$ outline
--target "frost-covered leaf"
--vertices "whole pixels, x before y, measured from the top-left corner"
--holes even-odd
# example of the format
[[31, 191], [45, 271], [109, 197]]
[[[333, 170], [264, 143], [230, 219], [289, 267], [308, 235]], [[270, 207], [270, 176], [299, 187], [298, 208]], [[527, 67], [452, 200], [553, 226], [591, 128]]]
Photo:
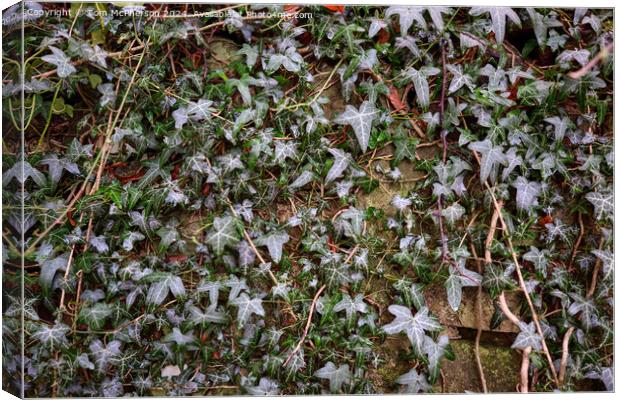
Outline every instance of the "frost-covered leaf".
[[542, 338], [537, 334], [536, 329], [533, 321], [528, 324], [522, 322], [519, 324], [520, 332], [511, 347], [514, 348], [523, 350], [531, 346], [533, 350], [542, 350]]
[[97, 366], [98, 371], [102, 372], [107, 369], [108, 365], [116, 363], [116, 359], [121, 353], [121, 347], [122, 343], [118, 340], [113, 340], [109, 342], [105, 345], [99, 339], [95, 339], [89, 346], [89, 348]]
[[330, 391], [333, 393], [337, 393], [341, 391], [342, 386], [350, 383], [352, 376], [350, 372], [349, 365], [347, 364], [340, 365], [338, 368], [331, 362], [327, 362], [323, 367], [317, 370], [314, 374], [314, 376], [323, 379], [328, 379], [330, 383]]
[[373, 18], [372, 20], [371, 18], [371, 23], [368, 32], [368, 36], [369, 38], [373, 38], [380, 30], [386, 27], [387, 27], [387, 23], [384, 20], [380, 19]]
[[519, 176], [512, 185], [512, 186], [517, 189], [516, 202], [518, 208], [522, 210], [528, 210], [533, 207], [538, 205], [538, 197], [542, 189], [540, 183], [533, 181], [528, 181], [525, 177]]
[[612, 251], [595, 249], [590, 252], [594, 255], [602, 262], [603, 273], [605, 278], [611, 277], [614, 270], [614, 255]]
[[267, 235], [261, 237], [256, 240], [255, 243], [258, 246], [266, 246], [272, 259], [275, 263], [279, 263], [282, 255], [282, 251], [283, 245], [289, 241], [289, 235], [285, 232], [274, 232]]
[[238, 308], [237, 319], [237, 323], [240, 327], [245, 325], [253, 314], [265, 317], [265, 311], [262, 305], [262, 300], [259, 298], [255, 298], [251, 299], [246, 293], [241, 293], [238, 297], [229, 302], [230, 304], [235, 306]]
[[593, 192], [587, 193], [585, 197], [589, 202], [593, 204], [595, 210], [596, 218], [600, 220], [610, 215], [613, 219], [614, 209], [614, 197], [613, 192], [609, 191], [600, 191], [598, 192]]
[[80, 308], [80, 319], [87, 323], [89, 327], [93, 330], [101, 330], [105, 324], [108, 317], [113, 314], [114, 310], [113, 306], [111, 304], [103, 303], [97, 303], [92, 306]]
[[398, 194], [396, 194], [393, 198], [391, 202], [391, 203], [398, 211], [402, 212], [406, 210], [407, 208], [411, 206], [412, 202], [411, 200], [407, 198], [403, 198]]
[[470, 90], [473, 86], [473, 82], [471, 77], [463, 72], [462, 66], [449, 64], [446, 67], [453, 76], [448, 89], [449, 94], [453, 93], [457, 91], [462, 87], [466, 85]]
[[414, 317], [409, 309], [399, 305], [392, 305], [387, 308], [396, 318], [389, 324], [383, 326], [383, 330], [388, 334], [397, 334], [400, 332], [405, 332], [416, 351], [420, 352], [424, 343], [425, 331], [436, 331], [441, 329], [441, 325], [438, 324], [434, 318], [428, 315], [429, 309], [423, 306]]
[[435, 27], [437, 31], [442, 31], [444, 28], [443, 14], [452, 14], [453, 10], [451, 7], [439, 6], [430, 6], [432, 7], [427, 7], [427, 9]]
[[41, 325], [36, 331], [31, 334], [33, 338], [40, 341], [43, 345], [52, 349], [57, 349], [62, 346], [68, 345], [68, 341], [66, 336], [70, 331], [70, 327], [60, 322], [56, 322], [53, 326], [45, 325]]
[[342, 300], [335, 305], [333, 309], [336, 312], [345, 311], [347, 319], [351, 319], [355, 313], [359, 312], [362, 313], [368, 313], [368, 308], [367, 304], [363, 300], [363, 295], [357, 294], [353, 299], [349, 294], [344, 294]]
[[550, 117], [545, 119], [545, 121], [553, 125], [554, 129], [554, 136], [556, 141], [562, 141], [568, 128], [571, 128], [573, 125], [572, 121], [567, 117], [561, 117], [556, 116]]
[[460, 220], [465, 213], [466, 209], [457, 203], [455, 203], [445, 208], [441, 211], [441, 215], [445, 218], [447, 223], [451, 226], [455, 224], [459, 220]]
[[342, 176], [343, 172], [347, 169], [352, 160], [349, 154], [339, 149], [332, 148], [328, 148], [327, 151], [334, 157], [334, 161], [325, 179], [325, 183], [328, 183]]
[[278, 382], [265, 377], [260, 379], [258, 386], [246, 386], [245, 389], [248, 394], [256, 396], [275, 396], [279, 394], [279, 386]]
[[364, 101], [358, 109], [351, 105], [347, 105], [345, 111], [338, 116], [334, 121], [335, 123], [343, 125], [350, 125], [353, 129], [362, 152], [365, 152], [368, 146], [373, 120], [377, 118], [378, 114], [378, 111], [372, 103], [368, 101]]
[[411, 81], [413, 83], [419, 105], [426, 109], [430, 103], [430, 92], [428, 80], [428, 77], [439, 74], [440, 70], [434, 67], [423, 67], [418, 70], [410, 66], [404, 73]]
[[234, 218], [230, 216], [226, 216], [224, 217], [215, 217], [212, 228], [209, 232], [206, 239], [206, 243], [209, 244], [217, 255], [221, 255], [223, 252], [225, 247], [235, 245], [239, 240], [239, 235], [236, 227]]
[[96, 235], [92, 235], [89, 240], [90, 245], [91, 245], [95, 248], [97, 252], [101, 253], [105, 253], [108, 252], [109, 248], [108, 244], [106, 243], [106, 239], [105, 235], [101, 235], [97, 236]]
[[46, 62], [55, 65], [57, 68], [57, 75], [61, 78], [65, 78], [77, 71], [71, 62], [70, 58], [61, 50], [53, 46], [49, 46], [49, 48], [53, 53], [49, 55], [42, 56], [41, 59]]
[[424, 7], [405, 6], [392, 6], [387, 8], [385, 12], [385, 16], [389, 17], [393, 15], [399, 15], [399, 23], [401, 35], [404, 37], [414, 21], [422, 28], [426, 28], [426, 22], [422, 14], [424, 10]]
[[416, 369], [412, 368], [410, 371], [400, 376], [396, 379], [396, 383], [401, 385], [405, 385], [405, 392], [407, 393], [416, 394], [420, 392], [424, 392], [428, 391], [431, 387], [423, 373], [418, 373]]
[[2, 178], [3, 182], [3, 186], [6, 186], [14, 177], [20, 184], [24, 184], [28, 178], [32, 178], [33, 181], [40, 187], [45, 186], [47, 182], [44, 174], [39, 171], [33, 167], [26, 161], [18, 161], [9, 169], [4, 173]]
[[543, 276], [547, 276], [547, 268], [549, 260], [549, 251], [544, 249], [542, 251], [535, 247], [530, 245], [530, 250], [523, 255], [523, 259], [533, 263], [537, 271]]
[[[243, 290], [249, 290], [245, 279], [240, 279], [236, 276], [232, 275], [230, 278], [223, 282], [223, 286], [230, 288], [228, 300], [230, 303], [234, 299], [238, 297], [239, 293]], [[215, 304], [215, 302], [212, 303]]]
[[306, 185], [311, 182], [314, 178], [314, 174], [309, 170], [305, 170], [289, 185], [289, 189], [297, 189], [302, 187]]
[[58, 271], [65, 271], [69, 261], [68, 255], [62, 255], [52, 259], [48, 259], [44, 261], [41, 265], [41, 272], [39, 277], [39, 281], [44, 293], [49, 290], [52, 286], [53, 282], [55, 276]]
[[193, 335], [193, 331], [191, 331], [187, 334], [183, 333], [178, 327], [174, 327], [171, 332], [162, 339], [163, 342], [173, 342], [181, 346], [194, 342], [197, 338]]
[[492, 264], [488, 264], [485, 268], [482, 284], [489, 292], [492, 298], [494, 298], [502, 292], [503, 290], [508, 289], [515, 287], [515, 283], [506, 272], [500, 265]]
[[469, 148], [481, 154], [480, 169], [480, 180], [482, 184], [489, 178], [493, 183], [497, 176], [499, 165], [506, 163], [506, 157], [502, 146], [495, 146], [488, 138], [483, 141], [473, 142], [469, 144]]
[[50, 154], [43, 159], [40, 163], [48, 166], [48, 168], [51, 180], [54, 185], [60, 181], [62, 174], [63, 170], [66, 170], [72, 174], [76, 175], [80, 175], [80, 170], [76, 163], [72, 162], [66, 158], [58, 158], [57, 154]]
[[165, 274], [162, 278], [150, 285], [147, 295], [146, 300], [147, 303], [157, 305], [161, 304], [166, 298], [169, 292], [173, 294], [176, 297], [185, 296], [185, 288], [180, 277], [170, 274]]
[[205, 324], [216, 323], [223, 324], [227, 323], [228, 319], [227, 315], [225, 313], [216, 311], [213, 307], [209, 307], [205, 312], [201, 311], [198, 307], [194, 306], [190, 306], [189, 309], [190, 314], [189, 321], [195, 324]]
[[496, 40], [498, 43], [502, 43], [504, 39], [506, 28], [506, 19], [509, 19], [518, 26], [522, 26], [520, 20], [517, 14], [509, 7], [472, 7], [470, 10], [470, 14], [476, 16], [488, 13], [491, 17], [492, 21], [492, 29], [495, 34]]

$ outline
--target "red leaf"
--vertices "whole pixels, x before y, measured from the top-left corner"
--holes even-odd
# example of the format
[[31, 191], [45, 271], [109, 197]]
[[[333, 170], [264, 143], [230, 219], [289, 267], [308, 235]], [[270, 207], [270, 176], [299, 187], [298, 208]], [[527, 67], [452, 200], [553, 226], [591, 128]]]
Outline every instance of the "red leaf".
[[389, 88], [390, 92], [387, 96], [391, 104], [394, 109], [394, 111], [398, 111], [402, 110], [406, 108], [405, 104], [401, 101], [400, 96], [398, 91], [394, 86], [390, 86]]
[[324, 5], [324, 7], [333, 12], [336, 12], [343, 13], [345, 9], [345, 6], [343, 5]]
[[388, 43], [390, 36], [387, 30], [383, 29], [381, 29], [378, 33], [377, 39], [377, 43], [382, 44]]

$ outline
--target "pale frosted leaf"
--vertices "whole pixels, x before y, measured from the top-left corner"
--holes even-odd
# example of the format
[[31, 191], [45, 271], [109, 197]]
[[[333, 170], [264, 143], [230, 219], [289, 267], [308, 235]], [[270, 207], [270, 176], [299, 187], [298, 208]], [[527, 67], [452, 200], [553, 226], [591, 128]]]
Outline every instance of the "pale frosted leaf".
[[343, 125], [351, 125], [354, 131], [362, 152], [365, 152], [368, 146], [373, 121], [378, 115], [378, 111], [372, 103], [365, 100], [357, 110], [354, 106], [348, 105], [346, 107], [345, 112], [341, 113], [334, 121], [335, 123]]
[[502, 43], [504, 39], [506, 27], [506, 19], [510, 19], [514, 23], [521, 27], [520, 19], [517, 14], [509, 7], [472, 7], [470, 11], [470, 15], [478, 16], [486, 13], [490, 14], [492, 21], [492, 29], [495, 34], [496, 40], [498, 43]]

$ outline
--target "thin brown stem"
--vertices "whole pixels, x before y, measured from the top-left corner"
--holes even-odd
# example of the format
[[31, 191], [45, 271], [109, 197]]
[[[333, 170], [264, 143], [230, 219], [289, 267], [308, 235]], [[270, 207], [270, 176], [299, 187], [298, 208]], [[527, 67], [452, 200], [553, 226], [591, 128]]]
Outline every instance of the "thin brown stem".
[[562, 353], [560, 365], [559, 374], [558, 380], [560, 385], [564, 384], [568, 360], [569, 350], [569, 345], [570, 339], [575, 329], [574, 327], [570, 327], [566, 332], [563, 338], [562, 347]]
[[286, 360], [283, 364], [283, 367], [287, 365], [295, 354], [300, 350], [307, 335], [310, 327], [313, 314], [316, 304], [321, 293], [322, 293], [326, 286], [324, 284], [316, 293], [313, 299], [310, 309], [309, 314], [305, 328], [303, 334], [301, 338], [294, 349], [289, 355]]
[[[483, 393], [488, 393], [487, 385], [483, 368], [480, 356], [480, 340], [482, 332], [482, 304], [481, 300], [482, 294], [482, 288], [479, 284], [477, 288], [476, 301], [477, 316], [476, 320], [477, 330], [475, 342], [475, 356], [482, 388]], [[482, 274], [482, 267], [481, 263], [478, 258], [476, 250], [473, 242], [470, 242], [470, 249], [476, 260], [477, 273]]]
[[[555, 385], [558, 386], [558, 379], [554, 364], [547, 346], [543, 331], [542, 330], [536, 310], [530, 296], [523, 277], [519, 260], [511, 240], [507, 226], [501, 213], [501, 207], [492, 189], [485, 180], [485, 185], [492, 199], [495, 209], [498, 210], [499, 221], [502, 228], [506, 234], [506, 240], [513, 262], [514, 262], [520, 288], [524, 294], [532, 315], [532, 318], [541, 339], [543, 351], [547, 359]], [[479, 163], [479, 157], [475, 151], [473, 153]]]

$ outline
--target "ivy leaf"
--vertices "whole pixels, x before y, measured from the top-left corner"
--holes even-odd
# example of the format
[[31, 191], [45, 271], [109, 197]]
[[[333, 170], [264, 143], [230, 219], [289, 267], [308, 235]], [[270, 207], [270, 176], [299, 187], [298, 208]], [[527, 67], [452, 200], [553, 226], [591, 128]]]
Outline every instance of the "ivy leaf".
[[260, 379], [258, 386], [245, 387], [248, 394], [256, 396], [275, 396], [279, 394], [279, 386], [278, 382], [265, 377]]
[[98, 253], [104, 253], [108, 252], [109, 248], [108, 244], [106, 242], [106, 236], [104, 235], [92, 235], [89, 240], [90, 245], [91, 245], [95, 248]]
[[518, 349], [525, 350], [526, 348], [531, 346], [533, 350], [542, 350], [542, 342], [541, 337], [536, 333], [536, 328], [533, 321], [528, 324], [521, 322], [520, 321], [519, 326], [521, 330], [511, 347]]
[[213, 227], [209, 232], [206, 243], [209, 244], [217, 255], [221, 255], [223, 252], [225, 247], [235, 245], [240, 239], [235, 224], [234, 218], [230, 216], [223, 217], [215, 217], [213, 223]]
[[189, 120], [189, 117], [187, 111], [187, 107], [183, 106], [179, 107], [179, 108], [172, 112], [173, 119], [175, 120], [175, 129], [182, 129], [183, 125]]
[[323, 379], [328, 379], [330, 383], [330, 390], [332, 393], [336, 393], [340, 391], [343, 384], [349, 384], [351, 381], [351, 375], [348, 364], [344, 364], [337, 368], [332, 362], [327, 362], [323, 367], [315, 372], [313, 376]]
[[347, 168], [352, 161], [350, 155], [339, 149], [328, 148], [327, 151], [334, 157], [334, 161], [325, 179], [325, 183], [328, 183], [340, 177]]
[[264, 68], [266, 71], [273, 72], [277, 70], [282, 66], [289, 72], [299, 72], [304, 62], [303, 58], [297, 51], [294, 47], [290, 47], [286, 49], [285, 54], [277, 53], [270, 55], [268, 63]]
[[447, 346], [449, 342], [449, 336], [444, 334], [440, 336], [436, 342], [430, 337], [425, 337], [424, 346], [423, 350], [427, 356], [428, 361], [429, 375], [430, 380], [433, 384], [436, 381], [440, 373], [440, 361], [444, 354]]
[[228, 319], [227, 315], [222, 312], [217, 312], [214, 307], [207, 308], [206, 312], [201, 311], [198, 307], [194, 306], [190, 306], [189, 309], [190, 314], [189, 321], [195, 324], [202, 324], [206, 325], [210, 323], [216, 323], [223, 324], [227, 323]]
[[77, 71], [75, 67], [73, 66], [69, 57], [61, 50], [53, 46], [49, 46], [49, 48], [52, 52], [52, 54], [41, 57], [42, 60], [48, 63], [55, 65], [57, 68], [57, 73], [58, 77], [63, 78], [67, 77]]
[[26, 160], [16, 162], [12, 167], [3, 174], [3, 186], [6, 186], [14, 177], [20, 184], [24, 184], [29, 177], [40, 187], [45, 186], [47, 182], [44, 174], [39, 171], [33, 167]]
[[[223, 286], [230, 288], [228, 300], [230, 302], [237, 297], [242, 290], [248, 290], [247, 284], [245, 279], [239, 279], [236, 275], [232, 275], [229, 279], [223, 282]], [[212, 303], [215, 304], [215, 302]]]
[[390, 6], [385, 12], [385, 17], [390, 17], [395, 14], [399, 15], [399, 23], [401, 35], [404, 37], [414, 21], [418, 23], [421, 28], [426, 28], [426, 22], [422, 14], [424, 10], [424, 7], [398, 6]]
[[353, 299], [349, 294], [344, 294], [342, 300], [334, 306], [333, 310], [336, 312], [345, 311], [348, 320], [352, 319], [353, 315], [357, 312], [364, 313], [368, 313], [368, 307], [366, 303], [364, 303], [362, 294], [357, 294]]
[[74, 163], [65, 158], [58, 159], [57, 154], [50, 154], [43, 159], [40, 163], [48, 166], [48, 168], [51, 180], [54, 185], [60, 181], [62, 174], [63, 170], [66, 170], [72, 174], [76, 175], [80, 175], [80, 170], [76, 163]]
[[442, 14], [451, 14], [453, 10], [451, 7], [439, 6], [434, 6], [430, 7], [426, 7], [437, 31], [444, 31], [444, 25], [443, 18]]
[[254, 252], [252, 248], [247, 241], [243, 240], [236, 245], [236, 249], [239, 255], [238, 257], [239, 265], [247, 272], [248, 268], [254, 265], [256, 257]]
[[472, 7], [470, 11], [470, 15], [478, 16], [486, 13], [490, 14], [492, 21], [492, 29], [495, 34], [497, 43], [502, 43], [504, 39], [506, 27], [506, 20], [507, 18], [519, 26], [521, 26], [520, 20], [517, 14], [509, 7]]
[[473, 142], [469, 144], [468, 148], [481, 154], [480, 169], [480, 180], [482, 184], [490, 177], [491, 182], [494, 182], [498, 172], [498, 165], [506, 163], [506, 157], [503, 151], [503, 146], [495, 146], [488, 138], [483, 141]]
[[191, 331], [187, 334], [182, 333], [178, 327], [174, 327], [172, 331], [161, 340], [164, 342], [173, 342], [181, 346], [195, 342], [196, 338], [193, 333], [193, 331]]
[[96, 366], [92, 363], [88, 357], [88, 354], [84, 353], [81, 353], [76, 359], [77, 364], [82, 368], [87, 369], [94, 370]]
[[441, 325], [438, 324], [434, 318], [428, 315], [429, 311], [427, 307], [421, 307], [414, 317], [409, 309], [399, 305], [390, 305], [387, 310], [396, 317], [391, 323], [383, 326], [383, 330], [388, 334], [396, 334], [405, 331], [416, 352], [420, 353], [424, 342], [425, 331], [436, 331], [441, 329]]
[[289, 185], [289, 189], [297, 189], [302, 187], [306, 185], [311, 182], [314, 178], [314, 174], [309, 170], [305, 170]]
[[209, 292], [209, 299], [211, 306], [216, 306], [218, 302], [219, 295], [219, 291], [222, 287], [222, 283], [219, 281], [202, 281], [196, 289], [200, 293], [205, 292]]
[[114, 309], [111, 304], [103, 303], [97, 303], [90, 307], [81, 307], [79, 315], [81, 320], [85, 322], [93, 330], [101, 330], [104, 326], [107, 318], [114, 313]]
[[430, 92], [429, 85], [427, 77], [439, 74], [440, 70], [434, 67], [423, 67], [418, 70], [410, 66], [404, 73], [411, 81], [413, 83], [419, 105], [426, 109], [430, 103]]
[[412, 368], [410, 371], [400, 376], [396, 379], [396, 383], [406, 386], [405, 392], [415, 394], [420, 392], [424, 392], [428, 391], [431, 387], [426, 378], [424, 374], [419, 374], [415, 368]]
[[238, 308], [237, 321], [239, 327], [241, 327], [247, 323], [252, 314], [254, 314], [265, 317], [265, 311], [262, 305], [262, 300], [259, 298], [250, 299], [246, 293], [242, 293], [236, 298], [229, 302]]
[[334, 121], [336, 123], [342, 125], [351, 125], [354, 131], [362, 152], [366, 152], [369, 142], [372, 125], [373, 120], [378, 116], [378, 111], [372, 103], [368, 101], [364, 101], [358, 109], [351, 105], [347, 105], [345, 111], [338, 116]]
[[523, 160], [521, 156], [517, 154], [516, 148], [512, 147], [506, 152], [506, 165], [502, 173], [502, 181], [506, 181], [509, 176], [514, 169], [518, 166], [523, 165]]
[[239, 55], [245, 55], [246, 57], [246, 63], [249, 68], [253, 67], [256, 63], [259, 54], [258, 47], [256, 46], [251, 46], [246, 43], [244, 43], [242, 47], [236, 54]]
[[441, 215], [445, 218], [448, 225], [453, 226], [456, 221], [460, 220], [465, 213], [466, 209], [457, 203], [455, 203], [450, 206], [443, 209]]
[[46, 260], [41, 264], [41, 270], [39, 278], [39, 281], [44, 293], [47, 293], [52, 286], [53, 282], [55, 276], [58, 271], [65, 271], [68, 264], [69, 259], [66, 254], [55, 258]]
[[527, 181], [527, 179], [521, 176], [519, 176], [512, 185], [514, 187], [517, 189], [516, 201], [517, 207], [522, 210], [526, 210], [530, 209], [538, 204], [538, 197], [540, 194], [542, 188], [540, 183], [533, 181]]
[[611, 277], [614, 269], [614, 255], [612, 251], [595, 249], [590, 252], [594, 255], [601, 261], [605, 279]]
[[510, 289], [515, 287], [515, 283], [506, 272], [500, 265], [490, 264], [485, 267], [485, 271], [483, 279], [482, 284], [489, 292], [492, 298], [494, 298], [501, 293], [504, 289]]
[[445, 283], [447, 294], [449, 304], [454, 311], [458, 311], [461, 303], [462, 293], [462, 288], [464, 287], [479, 286], [483, 278], [477, 273], [463, 268], [458, 271], [454, 268], [450, 267], [450, 275]]
[[599, 221], [605, 217], [609, 216], [613, 219], [614, 209], [614, 196], [612, 191], [606, 191], [592, 192], [588, 193], [585, 197], [589, 202], [593, 204], [595, 211], [596, 217]]
[[68, 343], [66, 335], [71, 331], [70, 327], [60, 322], [56, 322], [53, 326], [41, 325], [36, 331], [32, 333], [32, 337], [51, 349], [58, 348], [68, 345]]
[[113, 340], [109, 342], [104, 346], [100, 339], [95, 339], [89, 346], [90, 351], [94, 358], [99, 372], [102, 372], [106, 370], [109, 364], [116, 364], [116, 357], [121, 354], [121, 345], [122, 343], [118, 340]]
[[198, 102], [189, 101], [187, 107], [187, 115], [191, 120], [196, 121], [201, 121], [210, 118], [212, 112], [216, 110], [211, 107], [213, 103], [212, 101], [204, 99], [199, 99]]
[[368, 31], [368, 35], [369, 39], [373, 38], [380, 30], [386, 27], [387, 27], [387, 23], [382, 19], [379, 19], [373, 18], [372, 17], [370, 26]]
[[159, 305], [165, 300], [169, 292], [173, 294], [176, 298], [185, 295], [185, 289], [182, 281], [180, 277], [170, 274], [166, 274], [159, 280], [151, 284], [147, 293], [146, 302], [150, 304]]
[[547, 267], [548, 263], [549, 251], [545, 250], [540, 251], [537, 247], [530, 246], [530, 251], [523, 255], [523, 259], [527, 261], [532, 262], [537, 271], [545, 278], [547, 274]]
[[448, 89], [449, 94], [453, 93], [457, 91], [465, 85], [471, 89], [473, 86], [472, 78], [467, 74], [463, 73], [463, 69], [461, 65], [456, 65], [448, 64], [446, 66], [448, 70], [453, 76]]
[[122, 245], [123, 249], [127, 251], [131, 251], [133, 249], [134, 243], [134, 242], [143, 240], [146, 238], [145, 237], [142, 233], [138, 232], [128, 232], [124, 240]]
[[289, 235], [285, 232], [275, 232], [258, 238], [254, 243], [259, 246], [266, 246], [272, 259], [275, 263], [279, 263], [281, 259], [283, 245], [289, 241]]
[[568, 128], [573, 127], [572, 121], [567, 117], [563, 117], [553, 116], [555, 117], [546, 118], [545, 121], [553, 125], [554, 129], [554, 134], [555, 140], [559, 142], [563, 139]]
[[105, 69], [107, 66], [106, 58], [108, 57], [108, 53], [96, 44], [92, 47], [87, 43], [81, 43], [80, 50], [83, 56], [90, 61], [95, 63]]

